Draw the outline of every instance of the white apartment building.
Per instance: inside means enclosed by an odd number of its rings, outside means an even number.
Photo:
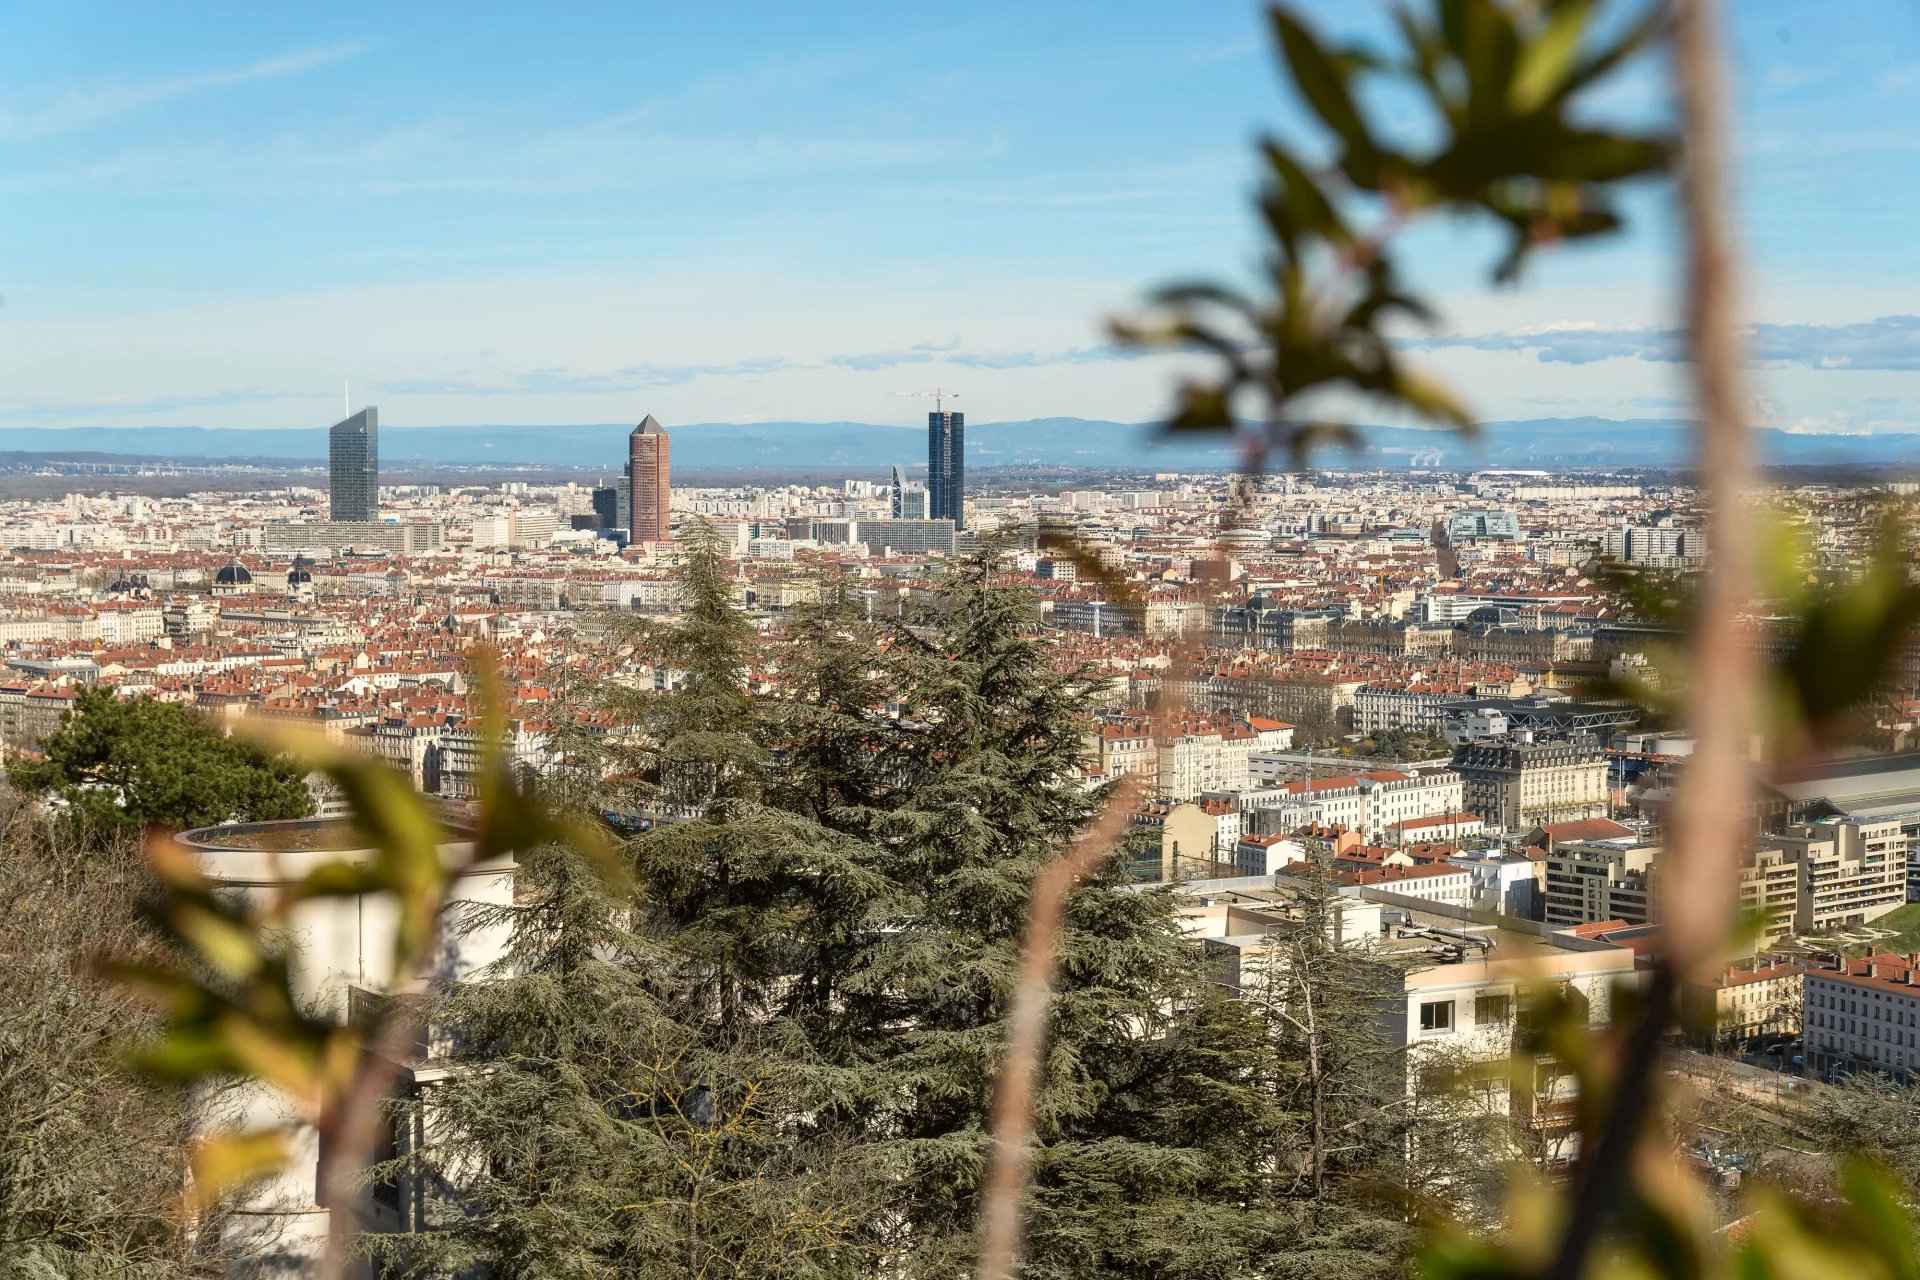
[[[1220,732],[1216,729],[1185,732],[1157,745],[1157,789],[1163,797],[1177,801],[1190,799],[1204,792],[1226,790],[1222,769]]]
[[[1451,1067],[1465,1061],[1502,1065],[1511,1059],[1523,994],[1543,984],[1558,986],[1586,1011],[1590,1026],[1610,1023],[1615,986],[1640,985],[1634,954],[1628,947],[1516,919],[1489,926],[1464,908],[1408,896],[1396,885],[1361,887],[1342,897],[1328,927],[1344,945],[1369,948],[1400,961],[1398,986],[1379,993],[1390,1038],[1407,1050],[1407,1089],[1417,1094],[1426,1068],[1443,1056]],[[1277,942],[1302,924],[1293,893],[1265,876],[1182,883],[1180,912],[1186,931],[1221,956],[1235,986],[1254,990],[1275,961]],[[1514,1088],[1491,1072],[1481,1103],[1490,1109],[1531,1123],[1550,1145],[1549,1157],[1564,1160],[1577,1154],[1574,1083],[1556,1063],[1539,1060],[1531,1089]]]
[[[1363,734],[1405,730],[1420,731],[1439,737],[1444,734],[1448,708],[1472,700],[1473,695],[1459,692],[1432,692],[1412,688],[1366,685],[1354,690],[1352,703],[1353,729]]]
[[[1800,891],[1794,923],[1797,932],[1814,933],[1868,923],[1900,907],[1907,899],[1908,838],[1899,819],[1870,820],[1834,817],[1796,826],[1767,839],[1778,845],[1789,859],[1800,864]]]
[[[1461,812],[1464,800],[1464,785],[1461,776],[1452,770],[1436,770],[1429,772],[1391,776],[1385,771],[1363,775],[1362,786],[1368,796],[1366,820],[1369,834],[1379,834],[1408,821]]]
[[[1447,769],[1421,773],[1383,770],[1290,783],[1243,794],[1243,808],[1275,810],[1262,824],[1267,830],[1277,826],[1289,830],[1311,825],[1345,828],[1373,840],[1410,821],[1461,813],[1464,786],[1459,775]]]
[[[17,643],[21,644],[98,639],[98,623],[91,614],[76,612],[47,612],[0,617],[0,644]]]
[[[1493,911],[1520,919],[1541,920],[1542,866],[1523,854],[1495,849],[1461,851],[1447,858],[1448,864],[1468,870],[1473,882],[1471,905],[1477,909]]]
[[[1158,743],[1155,748],[1156,786],[1161,797],[1182,802],[1206,792],[1245,792],[1253,782],[1251,760],[1259,753],[1282,750],[1291,743],[1293,725],[1257,718],[1250,721],[1227,720],[1189,723],[1178,735]],[[1110,740],[1103,739],[1103,752],[1114,752],[1110,742],[1130,746],[1144,729],[1128,724],[1125,732]],[[1125,762],[1131,771],[1133,764],[1130,754]]]
[[[1822,1075],[1861,1070],[1910,1079],[1920,1067],[1920,955],[1879,955],[1847,961],[1844,970],[1809,968],[1804,975],[1803,1035],[1808,1068]]]
[[[1462,909],[1472,907],[1475,893],[1475,878],[1468,868],[1446,864],[1423,864],[1407,866],[1396,865],[1339,874],[1343,892],[1351,896],[1370,889],[1431,905],[1436,904]]]
[[[105,604],[99,607],[95,621],[98,638],[104,644],[131,644],[156,639],[165,634],[164,611],[158,602],[150,604],[134,605]]]

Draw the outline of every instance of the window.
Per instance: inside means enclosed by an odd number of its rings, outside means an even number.
[[[1474,1016],[1476,1026],[1503,1025],[1511,1021],[1512,1013],[1512,997],[1507,995],[1483,995],[1476,998]]]
[[[1454,1018],[1454,1001],[1424,1002],[1420,1007],[1420,1028],[1422,1032],[1444,1032],[1452,1029]]]

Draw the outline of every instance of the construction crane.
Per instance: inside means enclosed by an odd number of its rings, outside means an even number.
[[[961,397],[958,392],[936,387],[931,389],[908,392],[895,393],[901,397],[922,398],[933,397],[936,401],[936,412],[944,412],[944,400],[948,398],[957,399]]]

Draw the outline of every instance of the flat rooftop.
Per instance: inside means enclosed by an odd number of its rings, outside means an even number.
[[[1483,939],[1490,943],[1483,958],[1492,962],[1536,959],[1576,952],[1620,950],[1618,945],[1576,937],[1543,924],[1459,908],[1450,908],[1393,893],[1388,886],[1365,886],[1349,899],[1400,913],[1404,920],[1388,927],[1378,937],[1378,945],[1389,954],[1413,956],[1448,942],[1441,934]],[[1186,881],[1176,886],[1174,892],[1217,905],[1231,906],[1257,916],[1271,911],[1276,924],[1287,923],[1286,909],[1295,900],[1289,891],[1275,886],[1271,876]],[[1263,933],[1251,931],[1213,938],[1228,945],[1257,946]],[[1403,936],[1408,929],[1430,931],[1428,937],[1416,932]]]
[[[371,842],[353,823],[339,819],[296,819],[291,821],[231,824],[190,830],[179,835],[181,842],[197,848],[213,850],[248,850],[348,852],[367,848]]]

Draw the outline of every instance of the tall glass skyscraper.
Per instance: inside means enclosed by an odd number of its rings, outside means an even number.
[[[951,519],[957,532],[965,528],[964,414],[958,412],[935,411],[929,413],[928,490],[928,519]]]
[[[331,521],[366,522],[376,520],[378,507],[378,483],[377,408],[369,407],[334,425],[329,432],[329,513]]]

